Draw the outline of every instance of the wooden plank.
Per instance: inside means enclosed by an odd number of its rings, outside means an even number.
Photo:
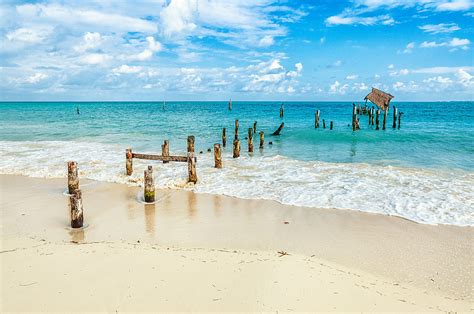
[[[133,153],[132,154],[133,158],[150,160],[167,161],[182,162],[186,162],[188,161],[186,156],[165,156],[149,154]]]

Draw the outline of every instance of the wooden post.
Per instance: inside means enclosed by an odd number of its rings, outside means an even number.
[[[315,128],[319,128],[320,114],[320,110],[316,110],[315,117]]]
[[[221,148],[220,145],[220,144],[214,144],[214,152],[215,168],[222,168]]]
[[[79,181],[77,163],[74,161],[69,161],[67,165],[68,165],[68,193],[72,195],[73,194],[78,190],[79,190]]]
[[[238,139],[234,139],[233,146],[233,158],[238,158],[240,155],[240,141]]]
[[[234,139],[238,139],[238,133],[239,125],[239,121],[237,118],[235,121],[235,135]]]
[[[397,107],[393,106],[393,126],[392,126],[395,130],[397,122],[397,117],[398,111]]]
[[[128,149],[126,149],[126,173],[128,176],[132,175],[133,171],[133,160],[132,149],[130,148]]]
[[[368,111],[368,121],[369,127],[371,124],[371,116],[372,112],[370,108]]]
[[[281,123],[281,124],[277,130],[273,133],[271,134],[275,136],[276,136],[280,135],[282,128],[283,130],[284,124],[285,123]]]
[[[260,141],[259,148],[262,149],[264,148],[264,132],[262,131],[260,131]]]
[[[222,133],[222,143],[223,147],[226,147],[226,128],[223,128]]]
[[[162,156],[169,156],[169,142],[168,140],[164,140],[164,144],[162,146]],[[163,161],[163,163],[169,163],[169,161]]]
[[[195,183],[197,182],[196,163],[196,157],[194,157],[194,152],[188,152],[187,156],[188,158],[188,182],[192,182]]]
[[[376,130],[377,130],[381,129],[379,127],[379,123],[380,109],[377,109],[376,114]]]
[[[70,205],[70,217],[71,227],[74,228],[79,228],[83,227],[83,212],[82,193],[80,189],[78,189],[69,197]]]
[[[372,127],[374,125],[374,121],[375,109],[376,108],[372,107],[371,121]]]
[[[330,121],[330,130],[333,130],[333,121]]]
[[[253,133],[256,133],[257,125],[257,121],[255,121],[253,125]]]
[[[386,128],[387,112],[387,109],[385,110],[384,111],[383,123],[382,130],[383,130],[387,129]]]
[[[248,130],[248,152],[253,152],[253,130],[254,129],[250,128]]]
[[[154,202],[155,200],[155,187],[154,183],[152,166],[148,166],[146,170],[144,172],[144,198],[145,202],[150,203]]]
[[[283,104],[281,104],[280,109],[280,118],[283,118],[284,116],[284,108]]]
[[[398,129],[400,129],[401,122],[401,118],[402,112],[399,112],[398,115]]]
[[[195,137],[193,136],[188,136],[187,141],[187,150],[188,154],[190,152],[194,153],[195,151]]]
[[[356,123],[357,117],[356,108],[355,104],[353,104],[352,121],[352,128],[354,132],[356,129]]]
[[[323,127],[325,130],[326,126],[325,119],[321,120],[323,121]]]

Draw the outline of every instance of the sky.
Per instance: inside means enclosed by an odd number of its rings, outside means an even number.
[[[228,100],[323,101],[362,100],[373,86],[393,94],[398,101],[474,100],[473,34],[474,0],[353,0],[345,1],[315,0],[311,1],[239,0],[47,1],[18,1],[2,0],[0,4],[0,101],[95,101]]]

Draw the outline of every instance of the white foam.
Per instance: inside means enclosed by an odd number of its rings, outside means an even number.
[[[161,163],[134,159],[134,172],[131,177],[125,176],[125,156],[124,147],[117,145],[107,145],[96,143],[54,141],[40,142],[20,142],[0,141],[0,174],[18,174],[36,177],[66,177],[66,161],[73,160],[78,161],[81,177],[95,180],[140,185],[143,181],[143,171],[148,164],[153,164],[154,168],[155,183],[158,188],[179,188],[190,189],[200,193],[222,194],[243,198],[275,200],[284,204],[325,208],[334,208],[347,209],[399,216],[418,222],[433,224],[474,225],[474,173],[465,171],[445,171],[373,165],[358,163],[333,163],[313,161],[298,161],[279,156],[263,156],[258,153],[251,157],[244,153],[240,159],[232,159],[227,150],[223,157],[224,169],[213,169],[213,157],[211,153],[199,154],[197,166],[199,181],[197,185],[187,184],[187,165],[182,163]]]

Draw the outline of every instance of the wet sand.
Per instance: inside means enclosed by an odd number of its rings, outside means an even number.
[[[289,206],[266,200],[247,200],[175,190],[158,191],[156,204],[146,205],[139,202],[140,188],[82,180],[86,228],[78,231],[69,229],[68,197],[64,195],[66,179],[41,179],[1,175],[0,179],[2,292],[1,311],[58,311],[191,310],[202,311],[337,310],[374,311],[443,310],[468,311],[473,300],[473,228],[467,227],[421,225],[403,219],[359,212]],[[280,256],[277,251],[285,251],[290,255]]]

